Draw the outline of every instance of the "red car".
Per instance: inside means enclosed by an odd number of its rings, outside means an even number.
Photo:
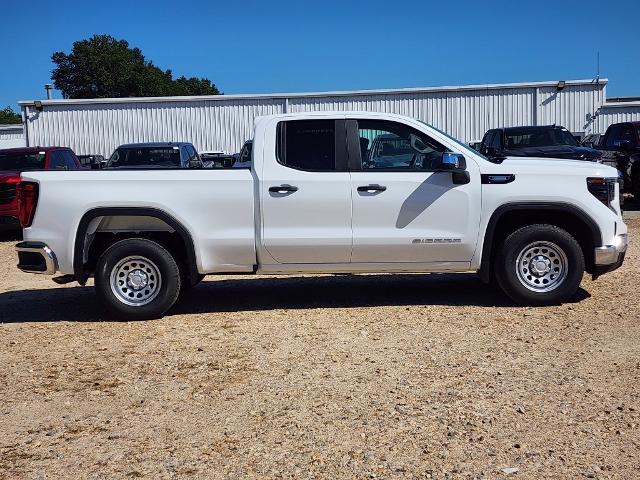
[[[84,169],[71,149],[64,147],[25,147],[25,148],[0,149],[0,229],[3,230],[20,228],[16,187],[20,180],[20,172],[36,170],[79,170]]]

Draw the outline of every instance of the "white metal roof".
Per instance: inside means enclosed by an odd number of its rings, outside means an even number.
[[[626,102],[605,102],[602,106],[602,108],[614,108],[635,107],[640,107],[640,101],[630,101]]]
[[[310,97],[340,97],[349,96],[372,95],[424,93],[432,93],[454,91],[509,89],[544,87],[555,87],[560,80],[549,81],[516,83],[486,84],[455,86],[422,87],[412,88],[362,90],[346,91],[306,92],[255,94],[188,96],[145,97],[100,98],[88,99],[73,99],[27,100],[18,102],[20,106],[33,106],[37,100],[43,105],[104,104],[130,103],[165,102],[214,101],[223,101],[245,99],[276,99]],[[564,81],[566,86],[587,85],[599,84],[604,85],[608,84],[608,79],[597,79],[568,80]]]
[[[0,124],[0,131],[22,131],[23,129],[23,124]]]

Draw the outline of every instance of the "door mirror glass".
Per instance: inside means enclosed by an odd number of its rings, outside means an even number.
[[[188,163],[188,167],[191,169],[197,168],[201,168],[203,165],[201,161],[196,158],[191,158]]]
[[[462,154],[449,152],[443,152],[440,163],[437,168],[439,170],[457,172],[462,172],[466,170],[466,159]]]

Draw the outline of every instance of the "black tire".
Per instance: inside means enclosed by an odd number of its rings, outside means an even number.
[[[494,269],[497,281],[502,290],[516,303],[524,305],[546,305],[562,303],[571,299],[575,294],[581,282],[585,268],[583,252],[577,241],[566,231],[556,226],[544,224],[537,224],[524,227],[510,234],[496,253],[494,261]]]
[[[99,258],[95,273],[95,287],[98,296],[108,309],[120,318],[131,320],[151,319],[160,317],[173,306],[177,299],[181,288],[181,279],[179,267],[170,252],[161,245],[153,241],[145,239],[126,239],[111,245]]]

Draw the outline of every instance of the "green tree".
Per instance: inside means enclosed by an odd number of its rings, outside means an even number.
[[[55,88],[61,91],[66,98],[106,98],[110,97],[190,95],[215,95],[221,93],[209,79],[192,77],[188,79],[183,77],[174,80],[171,70],[162,70],[146,59],[139,48],[130,48],[127,40],[118,40],[109,35],[94,35],[91,39],[74,42],[71,53],[55,52],[52,56],[52,60],[55,65],[52,76]]]
[[[6,108],[0,110],[0,124],[18,124],[22,123],[22,119],[21,115],[13,111],[11,107],[7,106]]]

